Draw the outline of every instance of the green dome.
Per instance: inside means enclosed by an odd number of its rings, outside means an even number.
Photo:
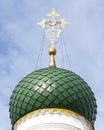
[[[76,74],[70,71],[63,69],[53,67],[49,67],[49,68],[42,69],[35,71],[28,75],[20,81],[14,90],[11,96],[10,101],[10,116],[12,124],[14,124],[17,120],[18,119],[24,115],[34,110],[45,108],[62,108],[66,109],[71,110],[80,114],[85,117],[93,124],[96,118],[96,101],[94,97],[94,95],[87,83],[81,78]]]

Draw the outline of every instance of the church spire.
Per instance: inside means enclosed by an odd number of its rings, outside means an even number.
[[[62,32],[64,27],[65,27],[66,24],[68,24],[68,20],[67,22],[64,18],[61,18],[59,12],[58,14],[54,8],[52,8],[51,12],[46,15],[48,18],[46,19],[42,19],[41,22],[38,23],[44,30],[46,36],[51,42],[49,45],[49,49],[50,47],[49,51],[50,57],[50,61],[49,66],[55,66],[55,61],[54,57],[56,53],[56,49],[54,47],[57,42],[57,40],[60,36],[61,32]]]

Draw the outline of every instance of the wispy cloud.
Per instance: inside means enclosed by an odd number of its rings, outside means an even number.
[[[97,98],[98,108],[98,115],[97,122],[95,125],[96,129],[103,129],[104,115],[104,110],[103,112],[104,107],[103,103],[104,91],[103,83],[104,81],[103,76],[104,60],[103,62],[104,48],[104,43],[103,45],[104,39],[103,35],[104,33],[104,0],[79,0],[68,1],[70,0],[60,1],[53,0],[51,1],[47,0],[43,1],[44,0],[33,1],[23,0],[19,1],[11,0],[12,1],[6,0],[1,0],[0,3],[0,93],[1,91],[0,98],[0,117],[2,117],[2,121],[0,118],[1,129],[5,130],[10,129],[10,123],[8,110],[9,98],[14,88],[18,82],[20,80],[27,74],[35,69],[35,65],[39,51],[40,46],[42,39],[42,29],[35,24],[40,21],[51,8],[54,7],[64,16],[69,20],[69,25],[65,28],[64,33],[67,49],[68,47],[68,54],[71,55],[70,60],[71,58],[71,63],[73,70],[82,76],[89,84],[94,92]],[[62,63],[60,56],[57,52],[57,57],[56,57],[58,64]],[[48,62],[48,53],[46,58],[44,51],[43,56],[47,59],[43,59]],[[47,44],[46,42],[44,49],[48,51]],[[42,66],[47,66],[44,61]]]

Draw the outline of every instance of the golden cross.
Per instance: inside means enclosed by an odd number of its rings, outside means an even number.
[[[52,8],[51,12],[46,15],[48,18],[46,19],[42,19],[41,22],[37,23],[43,28],[47,38],[51,41],[51,44],[48,46],[53,47],[54,47],[54,46],[57,42],[57,40],[60,36],[61,32],[62,32],[64,27],[65,27],[66,24],[68,24],[68,20],[67,22],[64,18],[61,18],[59,12],[58,14],[54,8]]]

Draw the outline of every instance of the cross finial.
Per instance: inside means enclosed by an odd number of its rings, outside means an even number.
[[[57,40],[60,36],[61,32],[62,32],[65,25],[69,23],[63,18],[61,18],[59,12],[58,14],[54,8],[52,8],[51,12],[46,15],[47,17],[47,19],[42,19],[41,22],[37,23],[43,28],[47,38],[51,41],[51,44],[49,44],[50,50],[49,48],[50,60],[49,66],[57,66],[55,65],[55,61],[54,57],[56,53],[56,48],[55,50],[54,46],[57,42]]]
[[[68,24],[68,20],[67,22],[64,18],[61,18],[59,12],[58,14],[54,8],[52,8],[51,12],[46,15],[48,18],[46,19],[42,19],[41,22],[37,23],[43,28],[47,38],[51,41],[51,44],[49,45],[52,49],[57,42],[57,40],[60,36],[61,32],[62,32],[65,25]]]

